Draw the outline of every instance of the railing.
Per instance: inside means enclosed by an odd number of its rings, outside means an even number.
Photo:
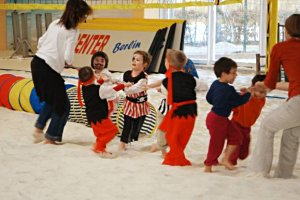
[[[266,66],[260,64],[262,63],[260,62],[262,58],[266,58],[266,56],[264,55],[256,54],[256,74],[262,74],[266,73],[262,71],[262,68]],[[281,42],[284,41],[285,38],[284,25],[278,23],[277,34],[277,42]],[[278,77],[278,82],[285,81],[283,82],[288,82],[288,78],[285,72],[284,71],[283,67],[281,65],[280,70]]]

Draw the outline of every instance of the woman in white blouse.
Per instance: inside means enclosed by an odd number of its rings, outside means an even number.
[[[41,111],[35,124],[35,130],[33,135],[35,144],[44,140],[44,144],[56,144],[56,142],[61,142],[64,127],[67,121],[69,113],[70,105],[65,89],[64,80],[61,75],[65,65],[71,65],[74,57],[74,51],[78,36],[78,32],[77,28],[79,24],[85,21],[88,15],[92,13],[91,7],[83,0],[68,0],[66,7],[61,18],[52,22],[43,36],[38,40],[38,50],[31,63],[31,68],[33,83],[40,100],[45,102],[45,105]],[[47,122],[51,117],[51,121],[44,135],[43,129],[45,128]]]

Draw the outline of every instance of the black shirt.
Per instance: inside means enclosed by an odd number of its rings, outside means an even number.
[[[172,91],[173,93],[173,102],[177,103],[186,101],[195,100],[196,100],[196,94],[195,90],[196,86],[196,81],[194,77],[190,74],[189,74],[182,72],[174,72],[172,73],[173,85]],[[193,104],[189,104],[178,107],[174,112],[172,117],[177,116],[182,117],[180,116],[184,116],[187,117],[188,115],[193,116],[197,116],[197,104],[195,103]],[[165,78],[162,83],[163,84],[165,88],[167,88],[168,82],[168,78]]]
[[[101,99],[99,95],[99,93],[100,85],[96,85],[92,84],[94,85],[82,86],[82,88],[83,98],[85,103],[86,109],[86,113],[89,124],[92,122],[95,124],[98,120],[99,123],[102,119],[104,119],[108,118],[108,107],[107,100],[105,99]]]

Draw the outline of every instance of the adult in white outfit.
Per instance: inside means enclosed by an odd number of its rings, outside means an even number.
[[[31,63],[31,67],[32,77],[35,89],[41,101],[45,101],[45,105],[42,109],[35,124],[35,130],[33,135],[35,144],[42,141],[47,144],[56,144],[56,142],[61,142],[64,128],[66,124],[69,115],[70,103],[65,88],[64,80],[61,75],[65,65],[72,65],[73,59],[75,52],[75,47],[79,33],[77,28],[79,24],[85,21],[88,15],[92,14],[92,9],[84,0],[68,0],[64,11],[61,18],[53,21],[49,26],[47,30],[38,42],[38,49]],[[47,130],[44,135],[43,131],[47,124],[48,119],[50,122]]]

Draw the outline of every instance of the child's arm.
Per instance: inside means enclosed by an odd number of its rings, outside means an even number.
[[[125,84],[111,85],[102,85],[99,90],[99,95],[101,99],[107,99],[112,97],[116,95],[118,91],[119,91],[127,87],[129,87],[133,84],[129,83],[123,83]]]
[[[126,95],[128,95],[141,92],[144,91],[145,91],[145,90],[147,86],[147,79],[140,79],[138,82],[130,87],[126,88],[124,88],[124,93],[125,91]]]
[[[232,106],[235,107],[245,104],[250,99],[251,95],[251,94],[248,90],[242,95],[241,95],[235,91],[235,90],[232,86],[232,91],[229,93],[230,97],[230,101],[229,101]]]
[[[162,83],[163,79],[161,80],[159,80],[153,83],[147,85],[147,89],[156,88],[160,87]]]
[[[112,80],[111,80],[113,84],[118,84],[125,83],[124,79],[123,78],[124,74],[120,75],[116,77],[112,78]]]

